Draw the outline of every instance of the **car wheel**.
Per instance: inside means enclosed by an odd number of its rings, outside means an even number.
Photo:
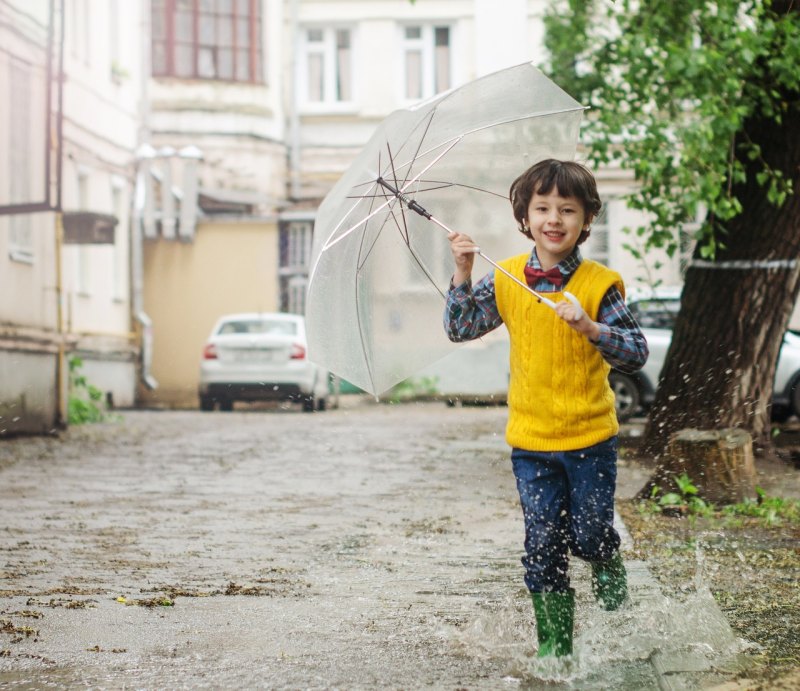
[[[796,416],[800,417],[800,381],[797,381],[794,386],[792,391],[791,400],[791,405],[792,411]]]
[[[233,409],[233,401],[230,399],[221,399],[219,402],[219,407],[221,411],[227,412],[231,412]]]
[[[316,405],[316,400],[313,394],[303,398],[302,403],[302,408],[303,412],[314,412]]]
[[[214,411],[215,405],[214,399],[208,396],[200,396],[200,408],[202,411],[209,412]]]
[[[624,422],[628,420],[639,410],[640,404],[640,393],[635,380],[631,376],[616,372],[612,372],[609,376],[609,381],[615,397],[615,406],[617,417],[620,422]]]
[[[321,412],[326,410],[327,408],[327,398],[323,397],[317,400],[317,402],[316,409]]]
[[[772,404],[770,412],[770,418],[772,422],[783,423],[787,421],[792,416],[792,406],[776,404]]]

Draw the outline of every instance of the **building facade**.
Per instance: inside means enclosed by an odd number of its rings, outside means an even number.
[[[69,395],[69,364],[81,362],[81,372],[114,406],[196,406],[199,360],[205,338],[221,313],[247,310],[303,313],[316,208],[380,123],[391,112],[501,68],[528,61],[545,62],[542,21],[546,0],[504,0],[502,12],[489,0],[0,0],[0,139],[7,154],[0,162],[0,433],[45,432],[65,424]],[[682,253],[641,264],[623,246],[636,240],[622,231],[645,221],[623,201],[634,184],[628,172],[610,167],[596,171],[605,208],[583,252],[619,270],[629,285],[644,282],[678,283],[691,247],[687,241]],[[63,108],[58,108],[58,85],[63,89]]]

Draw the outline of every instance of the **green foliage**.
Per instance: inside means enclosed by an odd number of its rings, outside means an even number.
[[[436,395],[438,392],[438,381],[436,377],[407,378],[393,387],[389,393],[389,402],[394,403],[410,400],[421,397]]]
[[[733,527],[744,518],[756,518],[766,527],[778,526],[785,522],[800,524],[800,501],[767,496],[762,488],[756,487],[757,499],[747,499],[742,502],[721,507],[717,507],[699,497],[699,491],[687,474],[674,477],[677,492],[662,493],[661,487],[653,486],[648,500],[640,503],[639,508],[640,513],[659,513],[666,510],[690,517],[724,517]]]
[[[673,478],[678,491],[664,494],[659,497],[660,491],[656,486],[651,493],[651,498],[656,500],[659,507],[678,508],[691,515],[700,515],[704,516],[711,515],[714,511],[713,506],[698,496],[698,490],[686,473]]]
[[[755,517],[763,520],[764,524],[768,526],[779,525],[784,521],[791,523],[800,523],[800,501],[767,496],[762,488],[756,487],[757,499],[748,499],[741,503],[722,508],[723,515],[730,516],[742,516]]]
[[[744,182],[747,165],[755,165],[755,177],[769,203],[781,207],[791,195],[793,171],[776,170],[762,157],[759,145],[748,137],[744,123],[755,116],[779,123],[798,114],[787,93],[795,97],[800,87],[800,11],[787,3],[770,0],[672,0],[668,2],[642,2],[638,0],[563,0],[551,4],[545,17],[547,46],[551,57],[549,72],[566,90],[591,108],[584,124],[590,159],[594,165],[616,161],[633,172],[640,186],[628,201],[631,207],[645,211],[652,220],[648,228],[641,228],[645,249],[660,247],[672,254],[680,247],[679,228],[705,212],[705,220],[697,234],[701,256],[711,258],[726,244],[726,224],[742,211],[742,203],[734,193],[734,185]]]
[[[69,386],[68,409],[68,425],[75,425],[105,421],[106,416],[102,400],[103,395],[102,391],[92,385],[80,371],[84,362],[76,356],[69,359]]]

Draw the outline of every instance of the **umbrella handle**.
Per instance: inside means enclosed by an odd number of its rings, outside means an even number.
[[[564,291],[563,293],[567,300],[571,302],[576,309],[575,314],[572,321],[579,321],[583,317],[585,313],[580,302],[577,297],[568,291]]]

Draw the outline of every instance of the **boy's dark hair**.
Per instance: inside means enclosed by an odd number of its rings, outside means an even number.
[[[509,195],[514,216],[519,225],[519,230],[530,239],[534,239],[523,222],[527,215],[530,202],[535,193],[548,194],[555,188],[560,196],[575,197],[581,202],[585,214],[588,219],[596,218],[603,206],[597,191],[595,178],[587,168],[577,162],[546,159],[535,164],[515,179],[510,188]],[[589,237],[589,230],[583,230],[580,235],[577,244],[584,242]]]

